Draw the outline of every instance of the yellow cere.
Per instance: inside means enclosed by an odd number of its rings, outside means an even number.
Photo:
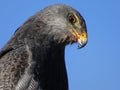
[[[74,28],[72,33],[75,37],[76,41],[81,40],[86,41],[87,37],[87,33],[85,31],[82,33],[80,33],[82,34],[78,33]]]

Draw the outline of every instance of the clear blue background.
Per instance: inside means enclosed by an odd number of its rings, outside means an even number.
[[[120,90],[120,0],[1,0],[0,3],[0,47],[1,49],[4,45],[10,38],[18,27],[32,15],[34,14],[43,8],[49,5],[57,3],[63,3],[71,6],[78,10],[83,16],[85,18],[87,26],[89,36],[89,40],[87,45],[85,48],[81,49],[77,49],[77,44],[69,45],[66,47],[66,51],[65,56],[67,69],[68,73],[69,83],[69,90]]]

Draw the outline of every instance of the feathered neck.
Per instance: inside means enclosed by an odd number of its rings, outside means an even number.
[[[68,90],[68,82],[66,69],[65,65],[64,56],[64,47],[63,47],[60,45],[59,45],[52,43],[47,44],[49,43],[46,44],[48,45],[41,45],[38,47],[34,47],[33,52],[32,50],[33,54],[33,60],[36,60],[36,65],[35,72],[34,72],[36,80],[39,81],[40,87],[43,90]]]

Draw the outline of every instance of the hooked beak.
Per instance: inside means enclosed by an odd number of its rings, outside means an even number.
[[[88,32],[84,31],[81,33],[76,30],[73,30],[73,34],[75,38],[75,41],[78,42],[78,48],[80,48],[84,47],[87,43],[88,39],[87,33]]]

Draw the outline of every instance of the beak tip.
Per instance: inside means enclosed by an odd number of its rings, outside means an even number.
[[[88,43],[87,38],[85,41],[81,40],[78,40],[78,45],[79,43],[78,48],[78,49],[83,48],[85,45],[86,47],[87,41]]]

